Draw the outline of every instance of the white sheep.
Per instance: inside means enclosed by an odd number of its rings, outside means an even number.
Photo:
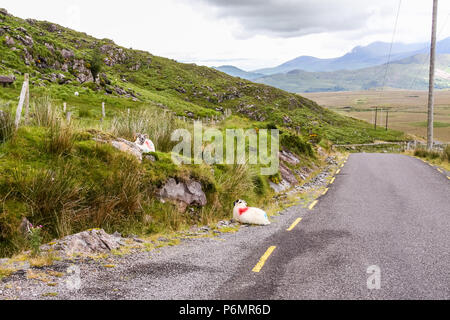
[[[150,140],[149,140],[147,135],[139,134],[137,134],[137,139],[135,143],[140,149],[143,153],[157,152],[153,142]]]
[[[74,94],[77,98],[79,96],[79,92],[75,92]]]
[[[264,226],[270,225],[270,221],[269,221],[267,213],[260,209],[256,208],[248,207],[246,202],[242,200],[237,200],[234,204],[233,219],[243,224],[263,225]]]

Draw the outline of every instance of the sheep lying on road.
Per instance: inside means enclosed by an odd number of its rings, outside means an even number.
[[[233,204],[235,205],[233,213],[233,219],[243,224],[264,225],[262,226],[270,225],[270,222],[268,218],[267,213],[260,209],[248,207],[246,202],[242,200],[238,200]]]

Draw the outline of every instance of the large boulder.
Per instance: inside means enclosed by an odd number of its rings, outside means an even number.
[[[110,235],[100,228],[91,230],[68,236],[51,244],[45,245],[40,248],[44,251],[52,251],[60,253],[64,255],[69,256],[76,254],[87,255],[93,255],[97,254],[108,253],[121,247],[124,243],[122,238],[114,235]]]
[[[201,184],[198,182],[193,180],[186,182],[181,182],[177,183],[176,179],[171,178],[160,190],[159,194],[162,200],[168,200],[176,203],[181,211],[185,211],[188,206],[205,206],[207,203],[207,199],[205,193],[203,192]]]

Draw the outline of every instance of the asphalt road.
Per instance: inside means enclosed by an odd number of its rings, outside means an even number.
[[[351,156],[334,181],[312,210],[298,206],[289,208],[268,227],[245,227],[235,234],[227,234],[219,237],[191,240],[174,247],[167,247],[157,251],[139,253],[124,258],[111,270],[96,263],[80,264],[81,286],[80,290],[71,290],[62,283],[52,288],[39,281],[26,281],[22,275],[14,276],[7,293],[9,297],[24,299],[135,299],[230,299],[235,300],[258,299],[450,299],[450,181],[445,174],[417,159],[401,155],[381,154],[356,154]],[[367,269],[376,265],[380,272],[380,289],[369,290],[367,284],[369,276]],[[269,247],[276,247],[257,273],[252,271]],[[286,230],[299,218],[304,219],[290,231]],[[58,293],[49,297],[48,292]]]
[[[232,299],[252,299],[256,297],[263,299],[450,299],[450,192],[450,182],[446,175],[417,159],[401,155],[381,154],[357,154],[351,156],[326,195],[321,198],[315,208],[306,214],[300,224],[291,232],[278,232],[255,250],[261,254],[270,246],[277,246],[259,274],[243,272],[229,280],[216,294],[217,298]],[[371,274],[366,273],[370,266],[377,266],[380,273],[380,289],[368,290],[367,282]],[[251,256],[241,269],[249,270],[255,257]]]

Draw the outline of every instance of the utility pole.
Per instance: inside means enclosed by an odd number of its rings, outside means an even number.
[[[378,107],[376,107],[375,114],[375,122],[374,127],[375,125],[375,130],[377,130],[377,126],[378,114]]]
[[[435,69],[436,43],[437,25],[438,0],[433,0],[433,10],[432,33],[431,47],[430,60],[430,69],[429,88],[428,111],[428,121],[427,144],[427,149],[430,150],[433,148],[434,142],[434,91]]]
[[[389,109],[386,109],[386,131],[388,131],[388,127],[389,117]]]

